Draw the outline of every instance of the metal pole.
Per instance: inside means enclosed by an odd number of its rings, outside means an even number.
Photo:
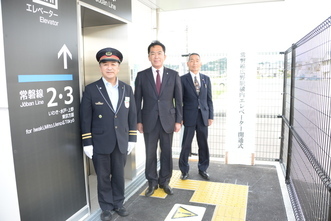
[[[292,131],[294,116],[294,97],[295,77],[295,68],[296,46],[294,43],[291,48],[292,48],[291,70],[291,82],[290,101],[290,112],[289,130],[288,149],[288,156],[287,160],[286,173],[285,180],[286,184],[289,184],[290,183],[290,179],[292,151],[292,143],[293,135]]]
[[[278,118],[282,118],[281,128],[281,132],[280,141],[281,139],[280,146],[279,163],[281,164],[283,163],[283,159],[284,141],[284,137],[285,129],[284,131],[285,124],[284,120],[285,116],[286,104],[286,91],[287,73],[287,57],[288,53],[286,52],[282,52],[279,54],[284,54],[284,59],[283,78],[283,93],[282,91],[283,98],[282,111],[282,115],[280,116],[278,116]]]

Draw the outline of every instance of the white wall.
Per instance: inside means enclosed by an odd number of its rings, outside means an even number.
[[[131,79],[131,85],[134,90],[134,82],[137,72],[147,68],[151,66],[151,65],[148,59],[148,54],[147,50],[148,46],[152,41],[156,39],[156,31],[155,27],[156,15],[155,11],[147,7],[137,0],[132,1],[132,22],[129,26],[129,42],[130,46],[129,53],[129,65],[131,70],[134,75]],[[145,162],[145,147],[143,135],[138,132],[137,143],[136,147],[133,151],[132,154],[135,158],[137,173],[141,172],[144,168]]]
[[[134,1],[132,1],[132,23],[128,25],[130,25],[129,39],[130,45],[130,55],[129,53],[131,69],[132,67],[139,71],[147,68],[151,66],[151,65],[148,59],[148,54],[147,49],[149,44],[154,40],[156,40],[156,11],[149,8],[137,0]],[[132,66],[136,64],[136,67]]]
[[[2,18],[2,14],[1,3],[0,5],[0,95],[0,120],[1,118],[0,135],[1,145],[0,150],[1,156],[0,165],[1,171],[0,194],[0,206],[1,210],[0,215],[0,220],[20,220],[18,200],[16,185],[16,180],[14,168],[13,153],[12,149],[11,136],[10,126],[9,121],[9,115],[7,93],[7,87],[5,67],[4,54],[3,35]]]

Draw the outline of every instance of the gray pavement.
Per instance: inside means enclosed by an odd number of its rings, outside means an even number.
[[[286,196],[286,192],[280,188],[285,184],[281,183],[277,173],[277,166],[268,163],[264,164],[258,164],[253,166],[247,165],[226,165],[222,162],[213,161],[208,170],[211,177],[211,182],[215,182],[242,185],[248,185],[248,195],[246,217],[246,221],[281,221],[292,220],[291,211],[287,213],[286,208],[291,209],[290,205]],[[147,186],[147,182],[139,190],[126,201],[125,206],[131,214],[127,217],[120,217],[115,213],[112,220],[121,221],[162,221],[166,219],[174,204],[197,205],[197,203],[191,203],[189,199],[193,196],[193,191],[174,188],[174,195],[165,197],[164,199],[147,197],[140,195]],[[212,221],[213,214],[215,209],[215,205],[198,204],[198,206],[206,208],[202,221]],[[197,161],[190,161],[191,170],[190,171],[190,179],[195,180],[203,180],[197,172]],[[174,159],[174,170],[178,170],[178,159]],[[285,197],[282,196],[285,192]]]

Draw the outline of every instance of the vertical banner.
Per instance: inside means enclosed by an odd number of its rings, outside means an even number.
[[[80,101],[79,92],[77,14],[77,5],[75,0],[1,0],[2,7],[5,61],[11,134],[21,220],[66,220],[86,205],[85,179],[79,125],[79,105]]]
[[[228,107],[227,118],[227,125],[226,156],[225,162],[228,164],[239,164],[254,165],[255,140],[255,110],[256,106],[255,101],[255,95],[254,91],[256,87],[253,79],[255,79],[256,72],[255,53],[240,52],[242,53],[232,52],[229,57],[228,72],[233,73],[229,77],[228,82],[230,86],[229,93]]]

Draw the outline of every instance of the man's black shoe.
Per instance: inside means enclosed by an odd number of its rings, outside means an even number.
[[[188,173],[182,173],[181,179],[184,180],[188,179],[189,175]]]
[[[145,196],[149,197],[149,196],[153,195],[155,190],[158,189],[158,186],[154,186],[150,185],[149,186],[145,193]]]
[[[199,169],[199,173],[204,179],[209,180],[210,178],[209,179],[209,174],[205,171],[200,171]]]
[[[111,211],[107,210],[106,210],[102,212],[100,216],[101,220],[104,221],[110,221],[112,217],[112,215]]]
[[[124,208],[126,207],[122,207],[118,209],[114,209],[114,210],[119,216],[124,217],[129,215],[128,211]]]
[[[173,192],[171,187],[167,184],[165,185],[160,185],[160,188],[164,190],[164,192],[168,194],[169,195],[173,195]]]

